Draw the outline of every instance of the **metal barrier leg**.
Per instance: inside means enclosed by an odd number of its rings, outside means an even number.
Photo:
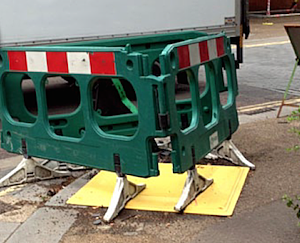
[[[32,158],[23,158],[21,162],[12,171],[2,178],[0,180],[0,187],[16,185],[29,182],[33,182],[39,180],[44,180],[48,179],[59,178],[67,176],[69,176],[72,174],[67,170],[57,170],[43,165],[43,163],[38,162]]]
[[[205,159],[216,160],[220,157],[212,153],[208,153],[205,157]]]
[[[179,212],[183,211],[198,195],[205,190],[213,183],[213,179],[207,179],[200,175],[198,173],[196,168],[192,169],[187,171],[187,178],[180,198],[174,209]]]
[[[137,185],[127,180],[126,176],[118,176],[116,184],[110,204],[108,209],[104,216],[103,220],[108,223],[112,221],[126,205],[126,203],[135,197],[143,190],[146,188],[146,184],[141,184]]]
[[[220,146],[215,149],[217,150],[215,150],[219,157],[227,160],[233,163],[234,164],[239,165],[246,166],[253,170],[255,169],[255,165],[248,161],[233,143],[231,140],[225,140]]]
[[[41,162],[40,163],[40,164],[47,167],[52,169],[56,171],[74,171],[85,170],[89,169],[88,167],[72,164],[61,162],[50,160],[45,160]]]

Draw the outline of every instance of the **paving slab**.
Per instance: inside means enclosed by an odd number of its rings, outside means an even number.
[[[46,196],[49,189],[45,187],[39,185],[35,183],[30,183],[32,184],[27,184],[23,187],[10,193],[10,195],[20,200],[23,200],[33,202],[43,202],[43,197],[45,197]]]
[[[279,107],[274,107],[273,110],[256,114],[250,115],[244,114],[240,114],[239,116],[239,120],[240,124],[251,123],[268,119],[276,118],[278,113]],[[280,115],[280,117],[286,117],[290,115],[294,111],[298,109],[294,107],[292,107],[284,106]]]
[[[286,207],[285,203],[281,201],[275,201],[266,205],[265,205],[250,212],[240,214],[204,230],[191,242],[196,243],[213,243],[217,242],[228,243],[253,243],[257,242],[262,243],[275,243],[300,242],[300,229],[297,225],[297,220],[296,213],[291,209]]]
[[[37,209],[37,206],[28,204],[26,204],[22,206],[18,206],[18,208],[14,210],[5,212],[5,213],[0,214],[0,221],[3,222],[22,223],[26,221]]]
[[[20,223],[6,222],[0,222],[0,243],[4,243],[9,237],[9,236],[13,234],[13,233],[20,225]]]
[[[76,219],[78,212],[73,209],[56,209],[44,207],[39,209],[24,223],[20,226],[6,242],[7,243],[18,243],[22,242],[39,243],[55,243],[59,242],[62,237],[65,233],[72,225]]]

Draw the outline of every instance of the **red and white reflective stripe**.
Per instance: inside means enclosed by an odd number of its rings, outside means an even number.
[[[218,37],[220,38],[217,38],[201,42],[183,46],[181,46],[177,48],[179,60],[179,69],[187,68],[193,66],[224,56],[225,52],[224,43],[224,38],[222,37]]]
[[[95,52],[91,53],[85,52],[49,52],[27,51],[8,51],[9,65],[11,71],[36,72],[62,73],[71,74],[92,74],[113,75],[117,74],[115,62],[115,54],[112,52]]]

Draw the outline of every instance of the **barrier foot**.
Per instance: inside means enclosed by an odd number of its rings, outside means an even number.
[[[208,153],[205,157],[205,159],[216,160],[220,157],[212,153]]]
[[[233,143],[231,140],[225,140],[220,146],[216,148],[216,151],[219,157],[227,160],[237,165],[246,166],[250,168],[251,170],[255,170],[255,165],[248,161]]]
[[[108,223],[112,221],[126,205],[126,203],[135,197],[143,190],[146,188],[146,184],[141,184],[137,185],[127,180],[126,176],[118,176],[115,188],[112,197],[109,207],[103,218],[104,221]]]
[[[74,171],[87,170],[88,168],[88,167],[72,164],[61,162],[50,160],[45,160],[41,162],[40,163],[40,164],[47,167],[52,169],[56,171]]]
[[[40,180],[45,180],[49,179],[65,177],[65,176],[69,176],[72,174],[68,171],[60,170],[56,170],[46,166],[39,162],[31,158],[23,158],[21,162],[10,172],[7,175],[0,179],[0,187],[10,186],[14,185],[18,185],[24,183],[32,182]]]
[[[180,198],[178,202],[174,208],[176,212],[177,211],[180,212],[184,210],[200,193],[204,191],[213,183],[213,179],[207,179],[203,176],[199,175],[196,168],[192,169],[187,171],[187,178]]]

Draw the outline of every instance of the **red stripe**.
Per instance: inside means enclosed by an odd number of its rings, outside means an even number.
[[[209,61],[209,53],[208,48],[207,41],[204,41],[199,43],[200,55],[201,62]]]
[[[27,71],[27,64],[26,55],[25,51],[8,51],[9,65],[10,70],[15,71]]]
[[[46,54],[47,58],[48,72],[61,73],[68,73],[68,65],[67,56],[66,52],[47,52]]]
[[[224,38],[222,37],[220,37],[216,39],[217,51],[218,57],[219,57],[225,54],[224,47]]]
[[[190,61],[189,48],[186,44],[186,46],[182,46],[177,48],[179,60],[179,69],[181,69],[186,68],[190,66]]]
[[[89,53],[90,57],[91,73],[94,74],[101,74],[112,75],[116,75],[115,56],[113,52],[97,52],[93,53]]]

